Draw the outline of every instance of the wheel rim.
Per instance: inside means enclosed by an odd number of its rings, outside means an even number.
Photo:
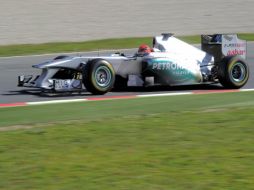
[[[245,65],[240,62],[235,63],[232,67],[231,72],[231,76],[230,74],[231,79],[235,82],[239,82],[238,83],[243,81],[245,79],[246,75],[246,69]]]
[[[111,77],[111,73],[109,69],[110,68],[108,68],[105,66],[101,66],[97,68],[95,72],[95,80],[97,85],[101,87],[106,87],[110,84],[112,76]]]

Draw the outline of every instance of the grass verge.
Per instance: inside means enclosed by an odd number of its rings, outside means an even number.
[[[253,164],[254,154],[253,140],[254,107],[253,92],[246,92],[242,93],[236,93],[170,97],[149,98],[78,103],[1,109],[0,121],[2,125],[26,124],[32,126],[38,123],[36,128],[31,129],[0,132],[0,189],[99,189],[149,189],[235,189],[252,189],[254,185],[254,168]]]
[[[152,37],[140,37],[138,38],[128,38],[114,39],[98,40],[94,41],[76,42],[62,42],[56,43],[34,44],[12,45],[0,46],[0,57],[6,56],[25,55],[41,54],[50,53],[76,52],[89,51],[107,49],[117,49],[134,48],[139,46],[140,44],[145,43],[151,45],[152,41]],[[194,36],[179,36],[180,39],[189,43],[200,43],[200,38],[199,34]],[[245,34],[239,34],[240,38],[250,41],[254,40],[254,33],[247,33]]]

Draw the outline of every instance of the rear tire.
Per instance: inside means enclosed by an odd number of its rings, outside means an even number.
[[[247,83],[249,76],[249,68],[246,62],[240,58],[236,56],[228,56],[230,57],[225,57],[219,65],[218,70],[218,77],[221,84],[226,88],[237,89],[242,87]]]
[[[83,83],[86,89],[93,94],[97,95],[101,95],[106,93],[110,91],[113,87],[115,80],[115,74],[114,70],[112,66],[108,61],[101,59],[96,59],[89,61],[84,67],[82,73],[82,77]]]

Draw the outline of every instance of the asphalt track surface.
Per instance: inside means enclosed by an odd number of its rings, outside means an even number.
[[[172,32],[178,35],[202,34],[203,33],[227,33],[254,32],[254,18],[253,14],[254,0],[154,0],[128,0],[124,1],[118,0],[38,0],[1,0],[0,11],[0,45],[7,44],[41,43],[45,42],[62,41],[84,41],[94,39],[98,39],[139,36],[152,36],[160,34],[163,32]]]
[[[40,90],[20,87],[17,87],[17,81],[18,75],[40,74],[41,69],[35,69],[31,67],[34,64],[40,63],[54,58],[57,55],[40,55],[36,56],[26,56],[14,57],[0,58],[0,103],[30,102],[43,101],[54,100],[58,100],[75,99],[84,98],[99,97],[90,94],[89,92],[84,91],[80,93],[67,93],[49,94],[41,93]],[[216,89],[220,90],[222,88],[217,85],[210,86],[198,85],[193,86],[169,87],[151,87],[147,88],[139,87],[130,87],[125,90],[121,91],[112,91],[102,96],[125,96],[132,95],[149,94],[153,94],[173,92],[186,92],[198,90],[212,90]],[[245,89],[254,88],[254,43],[250,41],[247,45],[248,50],[247,59],[250,69],[250,75],[248,83],[244,87]],[[99,52],[89,52],[87,53],[80,53],[83,55],[97,55]],[[130,54],[135,50],[126,50],[122,52],[125,52],[126,54]],[[110,51],[108,52],[100,52],[100,55],[107,54],[115,51]]]

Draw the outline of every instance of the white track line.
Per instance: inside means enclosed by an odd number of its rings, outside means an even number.
[[[254,91],[254,89],[240,89],[240,91],[246,92],[250,91]]]
[[[191,92],[181,92],[179,93],[168,93],[154,94],[149,94],[135,95],[138,97],[153,97],[168,96],[174,96],[181,95],[185,95],[194,94]]]
[[[27,105],[37,105],[50,104],[63,103],[78,102],[87,101],[87,99],[69,99],[65,100],[55,100],[45,101],[31,102],[27,102]]]

